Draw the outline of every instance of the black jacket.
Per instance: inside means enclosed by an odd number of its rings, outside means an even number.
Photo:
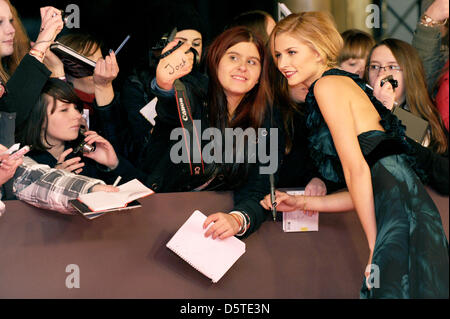
[[[140,72],[135,71],[123,83],[120,94],[120,107],[115,110],[116,116],[119,120],[116,124],[116,133],[112,139],[116,151],[128,159],[131,163],[136,164],[139,158],[144,145],[148,143],[153,125],[141,115],[140,110],[154,98],[154,94],[150,92],[150,82],[154,75],[151,75],[144,71]],[[142,74],[146,74],[145,78]]]
[[[51,74],[44,64],[39,62],[36,58],[26,54],[14,73],[6,84],[7,94],[0,99],[0,112],[16,113],[16,126],[20,126],[28,117],[31,110],[41,93],[41,91]]]
[[[266,165],[259,162],[249,164],[246,177],[242,175],[230,179],[229,165],[205,165],[205,174],[191,175],[189,164],[183,163],[173,163],[170,154],[172,148],[180,140],[169,140],[172,130],[181,126],[175,97],[164,97],[155,92],[158,96],[156,125],[140,161],[138,169],[133,170],[130,166],[124,174],[128,173],[127,179],[131,178],[130,174],[133,174],[156,192],[176,192],[191,191],[211,180],[215,175],[215,177],[204,190],[234,190],[234,210],[245,212],[250,217],[250,227],[246,233],[246,237],[255,230],[271,215],[260,206],[259,201],[270,192],[269,175],[260,174],[260,167]],[[182,79],[186,86],[194,120],[200,120],[202,125],[202,132],[210,126],[207,111],[207,81],[205,77],[198,78],[191,76]],[[284,148],[284,130],[278,129],[277,166],[282,159]],[[270,111],[268,110],[263,124],[264,128],[279,127],[279,117],[274,109],[274,125],[271,125]],[[203,148],[210,141],[202,141]],[[269,149],[270,145],[266,145],[266,149]],[[257,147],[261,147],[260,141]]]
[[[449,195],[449,164],[448,151],[444,154],[439,154],[428,148],[407,137],[407,140],[410,145],[414,156],[419,169],[420,169],[426,174],[426,180],[423,180],[424,183],[443,195]]]

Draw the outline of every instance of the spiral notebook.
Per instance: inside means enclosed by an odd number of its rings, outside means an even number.
[[[204,275],[211,279],[213,283],[217,283],[232,266],[245,252],[245,243],[234,237],[229,237],[223,240],[217,239],[213,240],[211,236],[204,238],[205,229],[203,229],[203,224],[207,217],[197,209],[174,235],[165,246],[170,249],[192,266]]]

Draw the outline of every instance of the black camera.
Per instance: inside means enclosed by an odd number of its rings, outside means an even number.
[[[83,153],[89,153],[94,152],[96,148],[95,143],[91,145],[86,143],[84,134],[87,130],[83,127],[80,128],[80,129],[78,138],[74,141],[73,152],[74,154]]]
[[[398,87],[398,81],[394,79],[392,75],[388,75],[388,76],[382,79],[380,84],[381,88],[387,82],[389,82],[394,90]]]
[[[152,47],[152,50],[155,52],[161,52],[167,45],[169,43],[174,39],[177,32],[177,28],[175,28],[169,33],[165,33],[160,39],[154,47]]]

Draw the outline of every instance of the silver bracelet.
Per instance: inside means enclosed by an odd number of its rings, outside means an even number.
[[[242,213],[243,212],[237,211],[233,211],[229,213],[231,214],[235,214],[240,216],[241,218],[242,216],[243,223],[241,227],[236,235],[238,236],[242,236],[246,232],[247,228],[247,221],[245,217]]]

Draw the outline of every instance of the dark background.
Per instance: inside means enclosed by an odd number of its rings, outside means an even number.
[[[31,40],[36,40],[40,25],[40,15],[39,8],[50,5],[65,10],[67,5],[72,3],[78,5],[80,9],[80,31],[87,31],[104,40],[106,50],[111,49],[115,50],[129,33],[132,37],[118,56],[119,64],[122,76],[126,75],[139,57],[145,54],[149,43],[159,39],[163,33],[167,32],[167,17],[170,13],[158,10],[162,3],[178,4],[177,3],[191,4],[200,15],[204,26],[203,38],[205,46],[224,29],[227,24],[237,15],[243,12],[257,9],[266,11],[275,17],[276,1],[272,0],[227,0],[223,1],[205,0],[186,0],[182,1],[172,0],[151,0],[147,1],[129,0],[35,0],[31,1],[19,0],[10,0],[16,8],[27,30]],[[63,33],[74,31],[65,29]],[[173,10],[178,10],[176,4]]]

